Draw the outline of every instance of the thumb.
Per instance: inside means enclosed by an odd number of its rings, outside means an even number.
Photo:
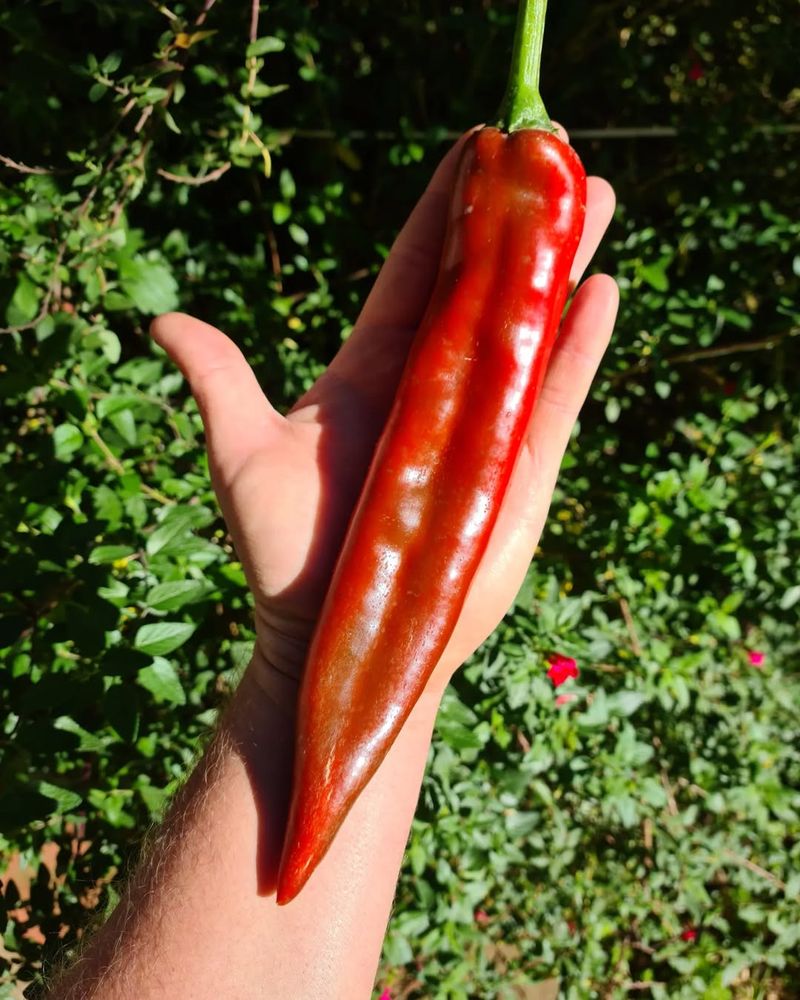
[[[269,443],[270,439],[283,420],[266,399],[250,366],[235,343],[219,330],[193,317],[179,313],[167,313],[156,318],[150,326],[151,335],[177,365],[188,380],[204,424],[209,455],[215,473],[225,485],[234,477],[248,457],[257,449]]]

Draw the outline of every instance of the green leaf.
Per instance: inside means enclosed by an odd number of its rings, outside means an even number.
[[[383,947],[383,954],[384,960],[393,966],[400,967],[409,964],[413,961],[414,954],[408,941],[405,937],[391,930],[387,935]]]
[[[99,345],[103,353],[110,363],[115,364],[119,361],[121,354],[121,344],[119,338],[113,331],[106,329],[97,330],[96,337]]]
[[[169,92],[165,87],[151,86],[146,88],[140,98],[141,105],[151,105],[166,100],[169,96]]]
[[[621,412],[621,408],[619,400],[615,397],[611,397],[606,401],[605,408],[605,416],[607,421],[612,424],[617,422]]]
[[[149,812],[154,819],[161,819],[163,811],[169,799],[169,791],[143,782],[137,789]]]
[[[306,246],[309,242],[309,236],[305,229],[295,223],[290,223],[289,227],[288,227],[291,238],[300,246]]]
[[[101,485],[93,493],[92,500],[97,518],[108,522],[112,526],[117,526],[121,521],[123,514],[123,508],[122,503],[115,491],[105,485]]]
[[[150,665],[139,670],[137,677],[138,684],[149,691],[158,701],[162,701],[177,705],[182,705],[186,703],[186,696],[176,669],[170,661],[160,656],[156,656]]]
[[[635,713],[640,706],[647,701],[647,695],[641,691],[627,690],[614,693],[607,698],[607,706],[609,713],[627,717]]]
[[[88,558],[88,562],[93,565],[99,565],[111,563],[122,559],[126,559],[135,554],[136,550],[127,545],[106,545],[104,546],[99,546],[92,550]]]
[[[577,720],[580,725],[590,728],[605,726],[607,724],[609,716],[609,709],[608,700],[603,689],[601,688],[594,694],[592,702],[587,711],[578,716]]]
[[[663,264],[654,264],[641,265],[639,269],[639,274],[642,279],[653,288],[658,291],[663,292],[667,290],[669,286],[669,282]]]
[[[55,428],[53,434],[53,440],[55,457],[60,461],[67,462],[82,446],[84,439],[82,432],[78,427],[70,423],[64,423]]]
[[[542,826],[542,816],[538,813],[532,812],[530,813],[514,813],[506,817],[505,821],[506,831],[509,836],[513,838],[524,838]]]
[[[448,744],[456,750],[482,749],[484,741],[475,731],[464,726],[459,723],[445,720],[437,720],[436,729],[437,734]]]
[[[73,791],[52,784],[43,780],[38,782],[36,787],[39,792],[57,803],[59,813],[65,813],[74,810],[83,801],[82,796]]]
[[[163,114],[166,125],[174,134],[182,134],[181,130],[174,118],[172,114],[168,109],[164,109]]]
[[[197,624],[180,622],[160,622],[153,624],[147,624],[140,627],[134,639],[134,648],[141,652],[155,656],[160,656],[173,651],[185,643],[195,631]]]
[[[649,505],[642,501],[637,501],[630,510],[628,516],[628,523],[630,527],[635,529],[641,527],[649,517]]]
[[[107,55],[100,66],[104,74],[109,75],[114,73],[120,67],[122,59],[122,54],[118,51],[114,51]]]
[[[98,736],[86,730],[69,716],[59,716],[53,723],[53,727],[57,730],[66,732],[78,737],[79,741],[78,749],[93,752],[102,752],[113,740],[107,737]]]
[[[146,606],[156,611],[171,611],[203,599],[214,589],[208,581],[200,580],[183,580],[162,583],[155,586],[148,592],[145,602]]]
[[[281,194],[284,200],[288,202],[292,200],[296,194],[296,187],[294,179],[288,169],[283,169],[280,174],[279,183]]]
[[[285,47],[285,42],[281,39],[274,36],[263,36],[248,44],[246,51],[246,55],[248,58],[261,56],[269,53],[282,51]]]
[[[213,521],[213,515],[207,508],[182,506],[170,509],[159,526],[153,532],[147,540],[146,548],[148,555],[153,556],[162,552],[166,553],[177,543],[191,537],[193,530],[207,525]]]
[[[794,606],[800,599],[800,584],[788,588],[781,597],[780,602],[780,608],[783,610],[788,610]]]
[[[110,421],[120,435],[128,444],[133,445],[137,444],[137,435],[136,424],[134,416],[130,409],[124,409],[111,414]]]
[[[96,405],[96,413],[102,419],[108,418],[114,414],[123,410],[136,408],[141,405],[141,397],[132,393],[114,393],[99,400]]]
[[[88,795],[89,802],[95,807],[112,827],[132,829],[135,825],[135,818],[128,813],[126,808],[131,802],[133,791],[128,789],[115,789],[107,790],[96,788],[90,791]]]
[[[248,93],[254,98],[261,99],[271,97],[288,89],[288,85],[281,85],[271,86],[260,81],[256,81],[250,89],[244,84],[245,97]]]
[[[170,269],[165,263],[140,256],[121,260],[119,266],[120,284],[126,294],[140,311],[146,314],[158,314],[176,309],[179,303],[177,283]]]
[[[24,273],[18,277],[16,287],[6,311],[6,320],[9,326],[21,325],[30,322],[37,315],[42,294],[42,290]]]
[[[283,202],[276,202],[273,206],[272,212],[273,220],[276,225],[282,225],[291,217],[292,211],[290,206]]]

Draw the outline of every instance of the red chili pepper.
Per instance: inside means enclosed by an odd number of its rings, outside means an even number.
[[[467,139],[457,170],[438,278],[348,531],[312,642],[300,693],[291,809],[278,883],[277,902],[286,903],[296,895],[321,859],[355,799],[377,769],[419,697],[450,638],[497,517],[539,391],[566,300],[570,269],[584,223],[586,176],[576,153],[553,132],[538,94],[538,68],[545,2],[523,0],[514,52],[515,72],[506,97],[508,132],[486,127]]]

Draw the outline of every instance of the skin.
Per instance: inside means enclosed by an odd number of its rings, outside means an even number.
[[[257,641],[253,658],[210,746],[177,799],[110,919],[93,937],[77,963],[54,985],[50,998],[238,1000],[283,996],[298,1000],[320,996],[350,1000],[370,996],[403,853],[419,791],[438,705],[449,678],[498,624],[521,584],[542,530],[563,453],[613,329],[618,299],[616,284],[606,275],[594,275],[577,290],[563,324],[542,392],[497,523],[452,638],[423,695],[377,773],[353,807],[329,851],[301,894],[286,907],[275,905],[274,889],[291,775],[294,703],[307,645],[347,523],[434,280],[443,236],[447,202],[459,144],[445,157],[398,238],[351,335],[326,372],[285,418],[270,407],[240,349],[219,330],[181,313],[156,319],[151,334],[187,376],[205,425],[213,483],[255,598]],[[613,215],[614,195],[606,181],[589,177],[586,224],[571,276],[576,286]]]

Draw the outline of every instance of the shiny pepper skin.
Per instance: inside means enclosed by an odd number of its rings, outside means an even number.
[[[567,298],[570,269],[583,228],[587,182],[579,158],[567,144],[547,130],[525,129],[508,134],[486,127],[467,139],[457,171],[438,277],[348,531],[311,645],[300,693],[291,809],[278,882],[277,902],[286,903],[297,894],[325,853],[353,802],[379,766],[425,686],[451,636],[500,509],[534,407]]]

